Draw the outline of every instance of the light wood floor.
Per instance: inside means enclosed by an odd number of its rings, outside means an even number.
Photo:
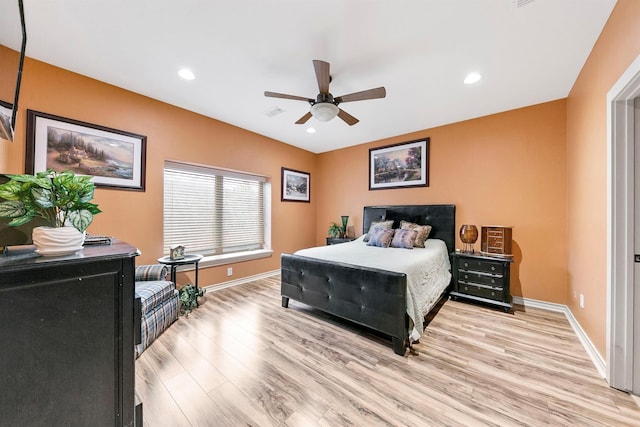
[[[287,310],[280,306],[279,276],[205,294],[200,305],[188,318],[182,317],[151,345],[136,362],[136,389],[143,402],[145,426],[520,426],[640,426],[640,409],[631,396],[608,387],[595,368],[562,314],[520,307],[509,313],[461,302],[446,301],[439,308],[414,352],[401,357],[393,353],[390,341],[334,319],[293,301]]]

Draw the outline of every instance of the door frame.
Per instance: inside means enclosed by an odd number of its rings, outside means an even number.
[[[634,317],[634,179],[635,168],[634,151],[634,99],[640,96],[640,56],[638,56],[609,91],[607,95],[607,305],[606,324],[607,338],[606,354],[607,366],[606,373],[609,386],[630,392],[633,385]]]

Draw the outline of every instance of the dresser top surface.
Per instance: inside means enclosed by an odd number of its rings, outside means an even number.
[[[134,257],[140,254],[138,249],[125,242],[113,240],[111,244],[99,245],[88,245],[79,250],[75,253],[61,256],[42,256],[36,253],[34,246],[27,246],[19,248],[13,248],[9,250],[8,254],[0,255],[0,269],[13,269],[38,266],[43,265],[52,265],[57,263],[80,262],[91,260],[93,258],[119,258]]]
[[[490,261],[513,262],[513,257],[500,256],[495,254],[490,254],[481,252],[477,252],[469,253],[456,250],[457,251],[451,254],[451,255],[456,257],[460,257],[473,258]]]

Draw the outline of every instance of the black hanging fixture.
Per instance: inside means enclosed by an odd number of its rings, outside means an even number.
[[[314,68],[319,89],[319,93],[315,99],[299,96],[265,91],[263,95],[270,97],[306,101],[311,105],[310,110],[294,123],[299,124],[305,124],[313,115],[317,120],[325,122],[329,121],[337,116],[350,126],[356,124],[359,120],[347,113],[339,107],[340,103],[382,98],[386,97],[386,91],[384,87],[380,87],[336,97],[329,93],[329,85],[331,81],[330,70],[330,63],[319,60],[313,60]]]
[[[6,129],[6,133],[12,143],[14,138],[16,120],[18,109],[18,104],[21,82],[27,40],[25,18],[24,13],[23,0],[18,0],[22,33],[22,41],[16,85],[15,93],[10,124],[10,129]],[[0,120],[0,127],[2,124]]]

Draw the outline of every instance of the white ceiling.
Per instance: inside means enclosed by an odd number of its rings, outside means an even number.
[[[205,115],[310,151],[318,153],[561,98],[567,96],[617,0],[518,0],[525,5],[515,8],[513,0],[95,0],[24,0],[27,31],[27,56]],[[341,108],[361,121],[350,127],[338,118],[323,124],[312,117],[305,126],[293,123],[310,109],[307,102],[263,97],[264,90],[314,98],[318,91],[312,62],[315,58],[331,63],[331,94],[337,96],[381,86],[387,89],[387,98],[340,104]],[[17,0],[0,0],[0,44],[19,50],[21,40]],[[475,85],[463,85],[464,76],[473,70],[485,76]],[[180,67],[190,67],[197,79],[185,82],[176,74]],[[265,112],[279,106],[284,112],[269,118]],[[314,135],[305,132],[309,124],[318,130]]]

